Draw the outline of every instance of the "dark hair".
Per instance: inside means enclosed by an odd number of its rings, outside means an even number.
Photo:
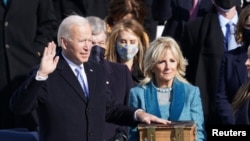
[[[247,41],[244,41],[243,32],[245,24],[248,19],[248,18],[250,15],[250,5],[249,5],[245,7],[244,7],[241,12],[239,16],[239,17],[236,27],[235,35],[237,43],[244,43]]]
[[[248,83],[243,84],[239,89],[236,94],[232,102],[232,108],[234,113],[236,113],[241,106],[247,101],[250,100],[250,82],[246,82]]]
[[[125,15],[130,14],[132,15],[132,19],[133,18],[139,22],[139,23],[143,25],[146,15],[146,10],[144,2],[141,0],[110,0],[109,2],[108,11],[108,15],[106,18],[106,20],[107,24],[111,27],[113,27],[115,23],[121,20]]]

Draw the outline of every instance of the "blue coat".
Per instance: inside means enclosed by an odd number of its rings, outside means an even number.
[[[244,47],[239,47],[235,49],[224,54],[220,68],[220,70],[218,86],[216,94],[216,108],[222,124],[235,124],[235,120],[231,104],[234,97],[237,91],[243,83],[247,82],[247,72],[246,68],[244,64],[247,58],[246,48]]]
[[[187,83],[182,82],[177,79],[175,79],[173,85],[172,98],[170,106],[170,109],[165,109],[170,111],[169,112],[169,117],[161,117],[172,121],[188,120],[192,120],[196,122],[197,130],[197,141],[202,141],[206,140],[206,134],[204,128],[204,118],[201,100],[199,88],[195,86],[193,86]],[[149,83],[143,86],[139,85],[135,87],[130,90],[129,101],[129,106],[136,108],[140,108],[152,114],[157,115],[159,110],[159,108],[157,100],[156,90],[150,81]],[[136,128],[130,128],[129,131],[129,137],[130,141],[136,141],[138,140],[138,136]],[[152,94],[154,95],[146,96],[146,94]]]

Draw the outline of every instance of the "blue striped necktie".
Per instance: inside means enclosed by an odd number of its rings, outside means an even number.
[[[227,49],[228,51],[233,49],[237,48],[238,44],[236,42],[234,34],[235,34],[235,27],[234,23],[230,22],[226,24],[226,30],[227,28],[226,33],[227,47]]]
[[[80,83],[86,97],[88,97],[89,93],[88,95],[88,89],[84,81],[82,74],[82,67],[78,67],[75,69],[77,78],[79,82]]]

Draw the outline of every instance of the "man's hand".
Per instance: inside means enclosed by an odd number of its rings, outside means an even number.
[[[151,114],[144,112],[146,111],[140,110],[136,112],[136,114],[137,120],[143,123],[149,124],[152,123],[158,123],[165,124],[169,124],[172,122],[164,119],[162,119],[157,117]]]
[[[46,77],[55,70],[56,67],[59,60],[59,56],[56,56],[55,58],[56,50],[56,46],[54,42],[49,42],[47,47],[44,48],[44,52],[41,60],[40,66],[38,71],[38,75],[41,76]]]

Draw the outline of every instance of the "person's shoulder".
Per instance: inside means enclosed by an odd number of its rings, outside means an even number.
[[[246,54],[247,50],[244,46],[239,46],[241,47],[238,47],[234,49],[224,53],[226,54],[224,55],[238,55],[243,53]]]
[[[200,94],[200,88],[196,85],[195,85],[188,83],[184,83],[184,85],[186,96],[190,97],[190,98],[199,96]]]
[[[131,88],[131,91],[138,92],[145,91],[145,90],[147,87],[147,85],[141,85],[139,84]]]
[[[126,65],[114,62],[112,62],[105,60],[105,61],[104,65],[105,63],[105,67],[107,67],[107,69],[116,70],[114,71],[119,71],[121,73],[126,73],[124,72],[129,73],[129,70],[127,66]]]
[[[127,67],[126,65],[119,63],[109,61],[105,60],[110,66],[118,68],[123,68],[123,69]]]
[[[97,62],[92,60],[87,60],[89,61],[85,63],[85,65],[96,70],[102,70],[100,71],[104,70],[103,64],[102,66],[101,64]]]
[[[183,83],[184,86],[186,90],[194,90],[199,89],[199,87],[195,85],[188,82],[180,82]]]

